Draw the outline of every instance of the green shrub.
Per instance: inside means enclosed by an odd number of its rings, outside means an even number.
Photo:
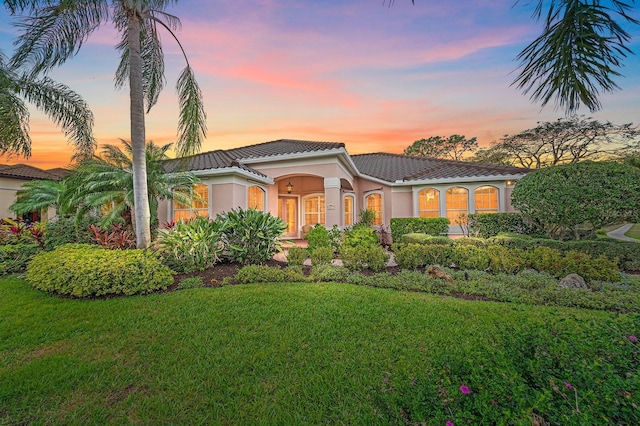
[[[41,249],[38,244],[15,244],[11,245],[4,245],[0,246],[0,276],[15,273],[20,273],[25,271],[29,262]]]
[[[308,241],[308,249],[311,254],[316,248],[326,248],[331,247],[330,238],[328,230],[321,224],[316,224],[307,234],[304,238]]]
[[[431,265],[449,265],[453,259],[453,250],[451,246],[432,244],[400,244],[394,246],[395,260],[399,267],[403,269],[411,269],[413,270]]]
[[[302,266],[305,260],[309,257],[307,249],[302,247],[288,247],[287,260],[288,264],[292,266]]]
[[[361,225],[357,225],[345,232],[344,238],[341,251],[343,251],[348,248],[360,248],[379,247],[378,237],[372,228]]]
[[[361,225],[367,227],[372,227],[375,220],[376,212],[372,209],[365,209],[360,212],[360,218],[359,225]]]
[[[484,271],[488,269],[491,261],[485,249],[470,245],[461,245],[459,246],[454,246],[452,256],[453,263],[462,269],[472,269]]]
[[[335,225],[328,231],[330,247],[333,249],[334,253],[339,253],[341,249],[343,241],[343,233],[337,225]]]
[[[423,233],[435,236],[447,235],[449,230],[449,220],[446,218],[391,218],[390,223],[391,232],[393,241],[399,241],[401,236],[410,233]]]
[[[221,222],[227,244],[225,252],[225,257],[232,261],[244,264],[251,264],[262,263],[270,259],[278,252],[282,251],[282,243],[279,239],[287,228],[286,224],[283,220],[268,213],[252,209],[244,210],[240,208],[217,216],[216,220]]]
[[[330,264],[334,257],[334,252],[332,248],[328,247],[318,247],[310,253],[311,264],[313,265]]]
[[[340,257],[343,261],[344,266],[350,270],[363,270],[368,268],[375,272],[382,271],[386,266],[389,256],[382,247],[378,246],[350,247],[343,246]]]
[[[568,241],[563,244],[566,250],[575,250],[584,252],[595,258],[602,255],[606,256],[611,260],[618,259],[620,268],[625,271],[632,272],[640,272],[640,244],[636,242],[630,242],[614,240],[588,240],[584,241],[580,240],[578,241]]]
[[[485,238],[467,237],[462,237],[464,238],[460,238],[453,240],[453,244],[461,246],[462,245],[470,245],[482,248],[487,247],[489,244],[488,240],[484,239]]]
[[[204,217],[197,216],[188,221],[177,221],[173,228],[160,230],[157,245],[157,249],[163,263],[176,272],[185,273],[209,268],[219,261],[225,248],[222,224]]]
[[[177,289],[180,290],[196,288],[202,287],[203,283],[203,281],[202,277],[189,277],[181,280],[178,284]]]
[[[292,267],[283,269],[275,267],[271,267],[264,265],[248,265],[241,268],[236,275],[235,280],[236,282],[241,284],[262,283],[295,282],[303,282],[308,281],[299,268]]]
[[[524,218],[522,214],[515,212],[507,213],[495,213],[473,214],[468,214],[468,221],[469,231],[471,235],[476,235],[483,238],[488,238],[503,233],[511,233],[529,235],[533,235],[537,234],[535,227],[531,226]]]
[[[350,274],[350,271],[346,268],[340,266],[336,266],[328,264],[322,264],[318,265],[313,265],[311,272],[310,280],[321,282],[345,282]]]
[[[524,255],[530,267],[538,271],[545,272],[555,276],[554,271],[559,270],[562,257],[561,251],[554,248],[543,246],[536,246],[531,249],[526,251]]]
[[[88,216],[78,220],[72,217],[60,218],[56,220],[46,222],[43,239],[44,249],[49,251],[61,245],[74,243],[79,244],[88,244],[93,242],[93,234],[89,227],[90,225],[99,223],[98,218]]]
[[[421,233],[410,233],[401,236],[397,241],[401,243],[433,244],[440,245],[453,245],[455,241],[445,236],[435,236],[427,234]]]
[[[28,265],[26,278],[35,288],[52,293],[81,297],[88,297],[108,295],[123,295],[142,294],[165,288],[173,282],[172,271],[162,264],[152,252],[145,250],[108,250],[98,246],[81,244],[71,244],[58,247],[50,252],[42,252],[35,256]]]
[[[601,256],[594,258],[585,253],[572,250],[565,252],[560,265],[560,273],[557,277],[565,276],[572,273],[576,273],[582,276],[587,282],[596,281],[617,282],[620,278],[620,274],[617,265],[617,260],[610,260],[605,256]]]
[[[486,248],[486,253],[489,259],[489,266],[494,273],[499,273],[514,274],[524,269],[527,264],[527,260],[522,250],[513,248],[508,248],[497,245],[491,245]]]

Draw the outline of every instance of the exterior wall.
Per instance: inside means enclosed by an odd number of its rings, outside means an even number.
[[[16,217],[15,213],[9,211],[9,206],[15,202],[16,198],[16,192],[21,188],[24,183],[29,182],[26,180],[7,178],[0,178],[0,218],[10,217],[11,219]]]

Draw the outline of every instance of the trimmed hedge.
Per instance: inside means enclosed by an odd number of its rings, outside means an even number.
[[[391,234],[394,241],[399,241],[400,237],[403,235],[411,233],[423,233],[435,236],[448,235],[450,221],[446,218],[439,218],[391,218],[390,223]]]
[[[52,293],[72,296],[80,298],[109,295],[123,295],[142,294],[165,288],[173,283],[172,271],[161,263],[152,252],[145,250],[108,250],[98,246],[82,244],[66,244],[48,252],[43,252],[35,256],[28,265],[26,278],[35,288]]]
[[[491,244],[496,244],[511,248],[530,249],[537,246],[542,246],[552,248],[564,253],[568,251],[578,251],[586,253],[593,258],[597,258],[603,256],[612,261],[617,261],[621,270],[629,272],[640,272],[640,243],[601,239],[595,240],[565,241],[561,241],[544,238],[534,238],[523,235],[513,234],[500,234],[488,239]]]
[[[528,235],[533,235],[537,233],[535,228],[526,222],[522,214],[516,212],[504,213],[495,213],[469,214],[468,219],[469,233],[484,238],[492,237],[500,233],[514,233]]]

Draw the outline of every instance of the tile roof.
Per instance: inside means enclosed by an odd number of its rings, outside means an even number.
[[[220,150],[216,150],[178,159],[169,160],[165,166],[167,171],[172,172],[183,170],[193,171],[231,168],[236,167],[260,176],[267,177],[262,173],[257,171],[240,163],[230,156],[228,151]]]
[[[4,165],[0,166],[0,177],[6,177],[27,180],[60,180],[62,177],[56,172],[52,173],[29,165],[21,164],[15,165]]]
[[[71,172],[70,170],[63,168],[53,168],[51,169],[47,169],[46,172],[50,174],[52,174],[56,176],[60,179],[62,179],[68,176]]]
[[[384,153],[373,153],[369,154],[353,155],[352,160],[362,174],[377,178],[388,182],[468,178],[503,176],[508,175],[518,175],[527,173],[529,169],[507,166],[449,160]]]
[[[345,147],[344,143],[334,142],[325,142],[283,139],[271,141],[233,149],[227,151],[232,158],[237,159],[248,159],[269,157],[302,153],[306,153],[333,150]]]

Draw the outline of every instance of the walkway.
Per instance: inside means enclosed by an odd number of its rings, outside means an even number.
[[[636,239],[628,237],[624,235],[633,225],[634,224],[626,224],[622,226],[613,231],[607,233],[607,235],[611,238],[617,239],[625,241],[638,242]]]

